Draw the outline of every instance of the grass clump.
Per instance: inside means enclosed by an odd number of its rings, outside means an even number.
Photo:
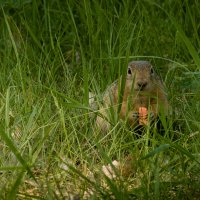
[[[199,154],[200,142],[199,69],[200,65],[199,50],[200,45],[199,30],[199,3],[186,0],[173,2],[169,1],[98,1],[38,1],[34,0],[20,1],[1,1],[0,44],[1,73],[0,84],[0,133],[1,139],[0,150],[0,199],[67,199],[71,198],[112,199],[198,199],[199,193],[199,175],[200,165]],[[91,117],[89,105],[88,92],[93,91],[101,100],[101,94],[107,86],[124,73],[128,60],[150,60],[166,84],[173,112],[168,121],[177,125],[173,129],[167,124],[164,135],[160,135],[158,131],[154,130],[151,136],[147,129],[140,138],[136,138],[134,133],[122,125],[117,124],[105,135],[95,129],[95,117]],[[134,176],[127,178],[119,177],[115,180],[111,180],[102,175],[101,167],[116,159],[123,162],[127,154],[131,154],[135,159],[132,170]]]

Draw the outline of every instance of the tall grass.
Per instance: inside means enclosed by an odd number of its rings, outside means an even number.
[[[200,66],[199,50],[200,46],[199,29],[199,10],[200,4],[196,1],[134,1],[124,0],[119,2],[115,0],[109,1],[46,1],[26,0],[22,1],[1,1],[0,42],[1,75],[0,82],[0,118],[1,122],[0,131],[1,140],[0,173],[0,199],[67,199],[78,194],[80,198],[105,199],[181,199],[199,198],[199,157],[200,139],[199,132],[200,128],[199,81],[200,75],[198,70]],[[126,68],[128,61],[133,60],[150,60],[166,84],[169,98],[173,111],[162,135],[155,129],[144,131],[142,137],[137,138],[135,133],[122,124],[113,124],[112,128],[107,134],[103,134],[95,128],[95,116],[91,117],[91,113],[96,114],[89,106],[88,94],[90,90],[97,95],[97,101],[101,101],[101,95],[108,85],[126,73]],[[101,174],[101,166],[110,163],[115,159],[124,161],[127,154],[131,154],[135,160],[132,164],[131,172],[133,176],[126,178],[120,176],[115,180],[111,180]],[[86,197],[86,193],[92,191],[92,195]],[[171,124],[176,124],[172,129]]]

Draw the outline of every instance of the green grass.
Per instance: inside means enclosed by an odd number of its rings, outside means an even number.
[[[93,1],[84,0],[48,1],[25,0],[21,1],[5,1],[1,1],[0,26],[0,64],[1,68],[0,85],[0,186],[0,199],[68,199],[70,195],[80,194],[81,200],[86,190],[93,190],[92,199],[198,199],[200,192],[199,188],[200,156],[200,92],[200,72],[200,39],[199,35],[200,27],[200,4],[196,1],[182,0],[174,1],[133,1],[129,0]],[[160,135],[154,128],[152,136],[147,129],[141,138],[136,139],[135,134],[122,124],[114,125],[106,135],[95,129],[95,118],[89,116],[90,111],[87,92],[91,91],[97,94],[97,99],[101,100],[101,94],[108,85],[125,73],[127,64],[131,60],[150,60],[155,67],[157,72],[165,82],[173,111],[166,126],[164,135]],[[101,167],[115,159],[124,161],[126,154],[132,154],[135,159],[133,166],[133,176],[128,178],[119,177],[115,181],[102,176]],[[170,122],[176,124],[174,130],[170,127]],[[91,172],[95,175],[91,179]]]

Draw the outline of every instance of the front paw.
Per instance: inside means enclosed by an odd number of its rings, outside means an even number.
[[[150,121],[154,120],[155,116],[155,115],[152,111],[151,113],[150,111],[149,116]]]
[[[139,113],[137,112],[133,112],[132,115],[133,119],[135,119],[135,120],[139,118]]]

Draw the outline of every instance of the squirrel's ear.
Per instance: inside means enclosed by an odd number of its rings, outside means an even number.
[[[132,74],[132,71],[130,67],[128,67],[128,69],[127,74],[130,75]]]

